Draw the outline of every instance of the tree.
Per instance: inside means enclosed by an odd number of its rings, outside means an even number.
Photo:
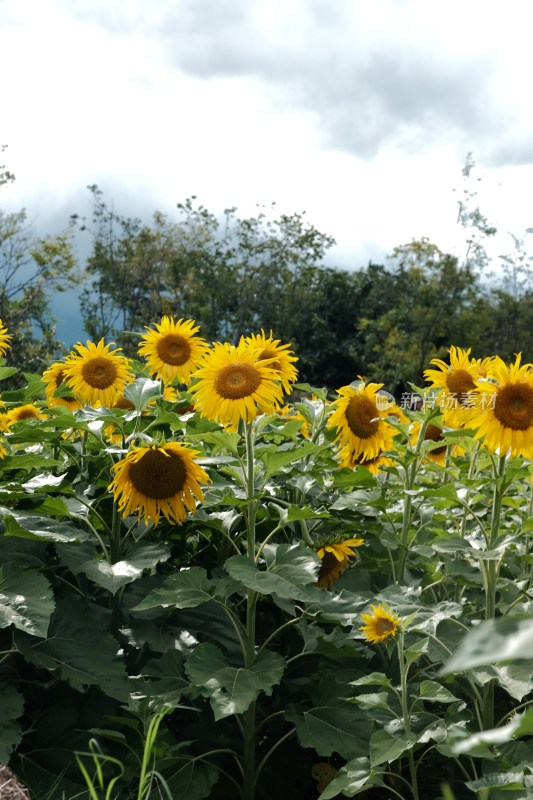
[[[295,318],[301,320],[308,295],[315,283],[315,271],[333,239],[307,223],[302,214],[284,215],[272,220],[264,213],[245,219],[237,217],[235,208],[225,209],[221,220],[191,198],[177,205],[179,220],[171,223],[166,216],[157,211],[150,226],[137,219],[119,216],[106,204],[98,187],[92,185],[93,215],[90,231],[93,237],[92,250],[87,262],[87,271],[95,278],[82,297],[81,311],[86,329],[92,338],[112,338],[133,355],[135,348],[135,334],[164,314],[197,319],[205,337],[236,342],[241,336],[264,327],[286,337],[295,333]]]
[[[78,279],[71,228],[56,236],[36,237],[33,233],[24,209],[14,212],[6,212],[0,208],[0,318],[12,336],[12,345],[6,356],[6,361],[26,371],[42,371],[61,350],[61,343],[56,339],[55,320],[51,314],[49,296],[51,292],[61,292],[73,286]],[[0,186],[14,180],[14,175],[0,165]]]

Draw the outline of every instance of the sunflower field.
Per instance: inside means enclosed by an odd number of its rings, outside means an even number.
[[[20,372],[0,362],[0,381],[17,377],[19,387],[1,392],[0,436],[0,760],[28,787],[32,800],[268,800],[325,800],[358,796],[375,800],[508,800],[533,797],[533,619],[531,566],[533,522],[533,365],[489,355],[480,360],[451,345],[448,358],[427,364],[425,384],[395,399],[382,384],[360,376],[334,391],[298,383],[298,364],[290,346],[262,331],[242,338],[237,345],[205,341],[195,321],[166,316],[138,334],[137,359],[128,359],[114,343],[86,341],[40,374]],[[13,337],[0,323],[0,357],[8,353]]]

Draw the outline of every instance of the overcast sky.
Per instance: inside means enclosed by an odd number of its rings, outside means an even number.
[[[243,215],[275,200],[279,212],[305,211],[311,223],[338,241],[329,260],[345,267],[364,266],[370,258],[380,262],[395,246],[426,235],[444,250],[461,249],[462,241],[456,223],[458,193],[462,188],[461,170],[470,151],[476,160],[481,207],[501,230],[519,234],[533,223],[533,106],[531,100],[533,4],[527,0],[297,0],[0,0],[1,144],[9,145],[1,160],[16,174],[16,184],[2,190],[0,202],[10,210],[24,206],[40,230],[88,207],[87,185],[97,183],[119,212],[144,216],[157,209],[172,214],[176,204],[194,193],[213,213],[234,205]]]

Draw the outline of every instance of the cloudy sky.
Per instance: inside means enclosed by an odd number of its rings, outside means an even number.
[[[0,0],[1,144],[9,145],[1,160],[16,174],[16,184],[3,189],[0,201],[8,210],[24,206],[40,231],[67,220],[71,212],[88,210],[87,184],[97,183],[118,212],[146,216],[156,209],[172,214],[176,204],[194,193],[213,213],[234,205],[243,215],[273,201],[281,212],[305,211],[311,223],[338,241],[329,261],[343,267],[365,266],[369,259],[380,262],[394,246],[426,235],[443,249],[460,252],[463,242],[456,222],[458,197],[463,188],[461,170],[470,151],[476,161],[480,205],[501,230],[519,234],[533,222],[530,199],[533,180],[533,109],[530,86],[533,64],[530,36],[533,11],[530,0],[330,0]]]

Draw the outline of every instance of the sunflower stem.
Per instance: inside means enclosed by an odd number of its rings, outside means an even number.
[[[256,704],[253,700],[243,715],[242,721],[243,733],[243,777],[242,800],[254,800],[255,794],[256,772],[256,756],[255,752],[256,734]],[[251,563],[255,568],[255,527],[257,504],[254,498],[255,490],[254,434],[252,422],[246,422],[245,427],[246,459],[246,487],[248,504],[246,517],[247,537],[247,555]],[[246,630],[244,659],[246,668],[250,667],[255,660],[256,616],[257,593],[248,588],[246,607]]]
[[[505,489],[503,479],[505,471],[506,456],[500,456],[499,462],[494,465],[494,479],[490,534],[488,545],[489,552],[495,549],[499,535],[502,502]],[[496,587],[501,559],[491,558],[486,563],[486,567],[483,571],[485,587],[485,616],[486,620],[495,618],[496,606]],[[483,725],[485,730],[491,730],[494,726],[494,679],[484,685]]]
[[[400,632],[397,641],[397,646],[401,685],[400,688],[403,723],[406,736],[409,737],[411,733],[410,718],[407,689],[407,678],[408,668],[404,653],[403,640],[403,632]],[[417,777],[416,767],[412,748],[408,749],[408,758],[411,782],[413,800],[419,800]]]
[[[405,466],[405,477],[404,488],[406,492],[403,511],[402,528],[400,536],[397,579],[398,583],[402,583],[404,576],[409,548],[409,535],[411,523],[412,511],[412,491],[414,487],[419,465],[419,458],[427,427],[431,420],[436,414],[434,409],[422,423],[420,429],[417,441],[412,455],[412,459],[411,463]]]

